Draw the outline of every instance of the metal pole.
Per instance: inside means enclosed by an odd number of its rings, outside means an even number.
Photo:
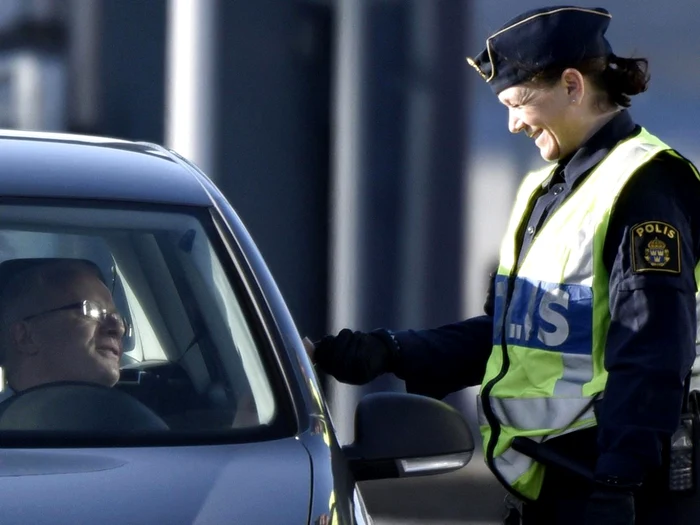
[[[332,129],[334,133],[332,148],[332,171],[330,189],[330,232],[329,247],[330,253],[329,276],[329,329],[333,334],[344,327],[358,326],[362,301],[363,263],[364,258],[362,238],[363,222],[363,166],[364,162],[363,125],[363,78],[365,71],[363,60],[365,33],[365,12],[364,0],[344,0],[336,4],[337,30],[334,64]],[[342,384],[329,378],[329,387],[331,411],[341,442],[347,443],[352,441],[354,410],[360,394],[357,388]]]
[[[101,90],[99,74],[100,57],[99,46],[101,15],[101,3],[93,0],[71,0],[69,25],[71,37],[69,41],[69,62],[71,85],[68,92],[70,117],[69,124],[73,131],[88,132],[95,131],[100,121],[100,108]]]
[[[435,232],[430,231],[430,199],[431,183],[435,175],[431,169],[431,160],[439,146],[433,139],[436,123],[436,95],[433,89],[435,64],[438,53],[436,38],[438,27],[438,0],[431,1],[411,0],[409,53],[410,63],[406,86],[407,96],[406,119],[406,146],[404,150],[403,184],[401,189],[405,204],[402,209],[402,231],[399,243],[401,256],[398,262],[400,277],[398,313],[401,327],[422,327],[426,321],[426,312],[429,308],[430,266],[431,259],[429,239]]]
[[[213,118],[216,106],[215,97],[215,75],[217,28],[217,0],[169,0],[167,20],[165,139],[166,145],[194,162],[204,171],[213,177],[215,123]]]
[[[346,326],[355,325],[359,320],[359,307],[361,303],[358,293],[362,279],[360,263],[362,259],[360,238],[362,215],[362,178],[364,156],[362,118],[363,99],[362,78],[364,74],[363,59],[364,22],[363,9],[364,0],[345,0],[337,4],[337,38],[333,92],[333,130],[335,134],[332,146],[331,205],[330,270],[330,329],[335,331]]]

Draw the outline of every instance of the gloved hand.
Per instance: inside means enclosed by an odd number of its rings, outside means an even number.
[[[586,506],[584,524],[587,525],[634,525],[635,521],[634,498],[632,491],[624,490],[616,490],[598,489],[592,493]]]
[[[397,358],[398,348],[390,333],[385,330],[377,330],[367,333],[342,329],[337,336],[329,335],[316,342],[313,354],[313,360],[322,371],[331,375],[341,382],[360,385],[367,383],[384,373],[393,371],[394,363]]]

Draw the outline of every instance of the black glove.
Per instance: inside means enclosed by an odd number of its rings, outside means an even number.
[[[635,521],[634,496],[632,490],[617,490],[597,489],[592,493],[586,506],[584,524],[587,525],[634,525]]]
[[[341,382],[360,385],[370,382],[381,374],[393,371],[399,348],[387,330],[378,330],[368,333],[343,329],[336,336],[328,335],[315,343],[314,360],[321,370],[331,375]]]

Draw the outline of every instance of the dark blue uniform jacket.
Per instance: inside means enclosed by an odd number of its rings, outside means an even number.
[[[598,405],[598,429],[574,432],[578,436],[553,438],[550,443],[562,442],[564,451],[574,455],[594,453],[592,464],[599,476],[615,476],[638,481],[661,462],[662,444],[678,426],[685,378],[695,358],[696,286],[694,269],[700,257],[700,183],[685,162],[664,153],[640,169],[624,188],[612,212],[604,248],[604,262],[610,276],[610,300],[611,322],[605,350],[605,363],[609,376],[603,398]],[[400,347],[397,375],[405,380],[409,391],[439,398],[465,387],[481,384],[492,343],[493,318],[487,315],[433,329],[400,331],[393,333]],[[555,175],[537,200],[523,231],[519,260],[523,259],[533,238],[548,218],[618,142],[641,131],[627,112],[622,111],[598,131],[573,155],[559,162]],[[679,272],[655,271],[644,259],[644,247],[634,240],[635,229],[646,223],[671,225],[681,238],[677,246],[670,243],[672,265]]]

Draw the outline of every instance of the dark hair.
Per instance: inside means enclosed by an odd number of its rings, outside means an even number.
[[[534,74],[530,81],[538,85],[551,86],[558,82],[564,70],[570,68],[576,69],[590,81],[601,93],[606,99],[598,101],[600,105],[612,105],[628,108],[631,104],[630,97],[646,91],[650,77],[648,73],[648,60],[644,58],[624,58],[611,55],[605,58],[595,58],[582,61],[577,64],[553,68]]]

